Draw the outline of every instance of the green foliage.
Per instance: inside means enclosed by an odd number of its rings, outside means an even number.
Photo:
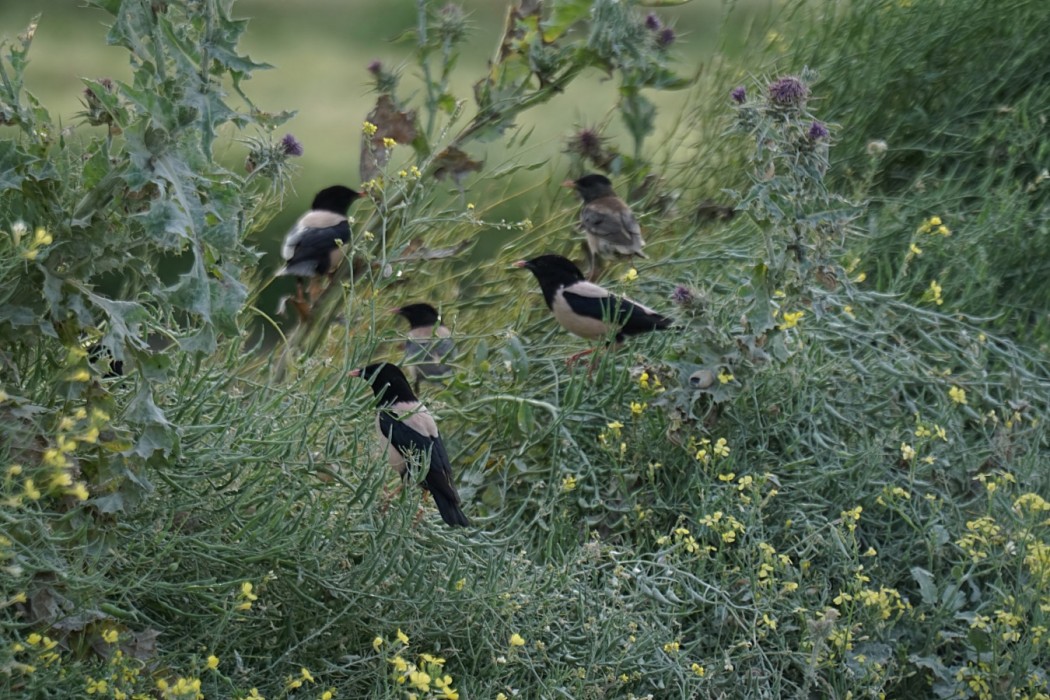
[[[855,136],[842,115],[862,110],[835,87],[863,70],[836,64],[873,14],[899,11],[881,1],[851,3],[807,63],[756,54],[745,88],[740,100],[728,94],[743,71],[727,64],[703,77],[669,144],[646,153],[644,106],[625,91],[620,111],[639,127],[630,159],[599,134],[597,152],[573,151],[574,163],[618,162],[637,183],[626,195],[646,229],[651,258],[603,283],[675,316],[679,328],[600,353],[592,374],[563,362],[581,344],[556,327],[534,287],[507,263],[544,250],[574,251],[576,206],[547,195],[526,220],[507,222],[492,212],[520,191],[513,176],[545,166],[513,118],[567,88],[577,71],[600,65],[629,87],[657,88],[669,67],[634,4],[565,2],[514,5],[492,69],[477,81],[478,116],[466,118],[449,80],[470,23],[458,10],[420,2],[413,49],[426,80],[417,121],[394,71],[376,65],[377,104],[361,142],[373,203],[359,209],[346,277],[331,284],[317,314],[277,349],[246,348],[237,326],[250,313],[253,253],[244,240],[282,189],[289,153],[269,132],[281,118],[226,106],[224,88],[236,91],[255,66],[235,52],[244,25],[216,4],[112,3],[114,39],[135,57],[130,85],[90,81],[81,128],[60,134],[20,84],[30,34],[6,50],[1,105],[20,132],[3,153],[0,335],[3,339],[0,546],[0,686],[8,695],[205,697],[669,697],[746,696],[1037,697],[1047,692],[1050,545],[1047,465],[1050,378],[1038,326],[988,321],[989,281],[1013,287],[993,255],[1012,255],[1019,276],[1032,280],[1036,265],[994,245],[1046,221],[1026,178],[995,169],[970,182],[966,210],[945,208],[955,184],[933,177],[934,157],[914,172],[939,186],[889,191],[883,175],[895,146],[871,148],[850,171],[837,158]],[[389,497],[394,480],[374,439],[372,395],[348,370],[400,352],[383,309],[423,298],[442,306],[459,348],[453,379],[422,391],[444,434],[473,529],[444,529],[414,488]],[[249,126],[251,173],[240,178],[213,162],[213,144]],[[714,182],[724,183],[738,215],[729,222],[706,222]],[[503,139],[514,156],[485,165],[466,152],[483,139]],[[955,5],[925,4],[930,26],[955,26]],[[1019,126],[1004,138],[1046,149],[1046,134]],[[491,236],[501,243],[467,259],[463,243]],[[1036,84],[1016,100],[1037,109],[1043,90]],[[890,55],[898,35],[867,38]],[[900,129],[907,115],[887,109],[882,120]],[[173,280],[159,270],[173,259],[185,265]]]

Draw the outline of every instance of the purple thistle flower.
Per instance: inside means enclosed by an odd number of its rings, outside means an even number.
[[[805,84],[798,77],[789,76],[778,79],[769,86],[769,96],[774,105],[785,107],[797,107],[802,105],[808,97],[809,91]]]
[[[811,140],[816,141],[826,138],[829,134],[827,127],[821,121],[813,121],[808,130],[808,136]]]
[[[738,104],[743,104],[746,100],[746,91],[744,86],[738,86],[731,91],[731,99]]]
[[[671,300],[676,304],[683,306],[689,305],[695,301],[695,295],[692,289],[686,286],[678,285],[671,294]]]
[[[290,133],[284,136],[280,143],[280,149],[286,156],[295,157],[302,156],[304,152],[303,145]]]
[[[656,14],[649,12],[645,19],[644,26],[651,31],[659,31],[662,27],[662,23]]]
[[[657,43],[660,48],[666,48],[673,44],[676,39],[676,35],[673,29],[669,27],[665,27],[657,34]]]
[[[370,61],[367,66],[367,70],[374,75],[378,75],[382,70],[383,66],[382,62],[377,59]]]

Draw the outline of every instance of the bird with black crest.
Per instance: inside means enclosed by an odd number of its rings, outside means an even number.
[[[574,180],[566,180],[562,186],[574,188],[584,202],[580,212],[580,225],[585,233],[589,267],[588,279],[593,282],[600,278],[602,271],[602,258],[635,257],[648,258],[642,250],[645,244],[640,227],[630,207],[614,191],[610,180],[603,175],[591,173]]]
[[[334,185],[321,190],[313,198],[309,211],[302,215],[284,238],[280,253],[286,264],[275,274],[279,276],[295,276],[297,280],[297,296],[290,300],[304,319],[310,317],[312,306],[321,292],[317,282],[320,278],[333,275],[343,260],[343,249],[350,241],[349,209],[353,202],[367,195],[341,185]],[[304,295],[303,282],[307,278],[311,279],[309,299]]]
[[[470,521],[462,510],[460,497],[452,481],[451,462],[433,417],[415,395],[401,368],[389,363],[373,363],[361,369],[353,369],[349,375],[361,377],[369,382],[377,401],[376,429],[382,442],[386,447],[389,464],[401,475],[403,482],[413,478],[412,469],[417,466],[426,472],[420,486],[431,494],[443,521],[450,526],[470,526]]]
[[[583,274],[573,262],[560,255],[542,255],[531,259],[516,262],[513,266],[530,270],[539,282],[546,304],[562,327],[578,336],[592,341],[610,337],[617,346],[628,337],[671,327],[673,320],[636,301],[615,295],[606,289],[585,279]],[[569,358],[569,364],[594,351],[592,347]]]
[[[450,376],[454,370],[446,362],[454,358],[455,347],[449,329],[441,323],[439,312],[431,304],[419,302],[401,306],[392,310],[393,313],[406,319],[409,324],[408,338],[403,345],[404,355],[403,365],[418,391],[420,380],[439,381]]]

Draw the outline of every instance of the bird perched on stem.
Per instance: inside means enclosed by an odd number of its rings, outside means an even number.
[[[393,309],[392,312],[405,318],[409,324],[408,338],[403,347],[405,354],[404,366],[415,380],[417,390],[419,378],[436,381],[448,376],[452,373],[452,368],[443,361],[452,359],[454,352],[454,346],[449,329],[440,323],[438,311],[432,306],[426,303],[414,303]]]
[[[316,280],[322,276],[331,276],[339,266],[343,256],[341,246],[346,245],[350,238],[348,212],[352,203],[365,195],[342,185],[335,185],[321,190],[315,195],[309,211],[303,215],[286,235],[282,244],[281,255],[285,262],[284,267],[277,272],[277,276],[297,276],[297,296],[291,300],[303,318],[310,317],[310,309],[321,291],[312,280],[309,302],[303,294],[303,278]]]
[[[559,255],[543,255],[535,258],[514,263],[516,267],[529,269],[539,282],[546,303],[558,322],[568,331],[585,339],[594,340],[613,336],[615,343],[622,343],[626,337],[671,327],[673,320],[633,300],[617,296],[600,286],[585,280],[583,274],[573,262]],[[576,354],[569,359],[570,364],[585,355],[593,352],[593,348]]]
[[[360,376],[370,383],[378,402],[376,427],[382,441],[386,444],[389,464],[406,480],[412,477],[411,468],[417,464],[427,470],[421,487],[432,495],[443,521],[450,526],[469,526],[470,522],[462,510],[460,497],[452,482],[451,464],[434,419],[423,404],[417,399],[401,369],[389,363],[376,363],[350,372],[351,376]]]
[[[563,186],[575,189],[584,202],[580,212],[580,224],[585,233],[589,267],[588,279],[595,282],[602,273],[601,257],[626,257],[635,256],[647,258],[642,249],[645,245],[639,225],[629,206],[615,194],[610,180],[601,174],[589,174],[574,180],[564,181]]]

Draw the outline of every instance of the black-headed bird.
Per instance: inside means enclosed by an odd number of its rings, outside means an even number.
[[[546,303],[558,322],[571,333],[589,340],[596,340],[612,336],[618,345],[627,337],[671,327],[673,320],[633,300],[615,295],[599,285],[587,281],[577,266],[568,259],[558,255],[544,255],[514,263],[516,267],[529,269],[539,282]],[[594,348],[578,353],[569,359],[570,363],[591,352]]]
[[[411,469],[416,464],[427,470],[421,486],[432,495],[443,521],[450,526],[469,526],[470,522],[462,510],[460,497],[452,482],[451,463],[434,419],[423,404],[418,400],[401,369],[391,363],[375,363],[350,372],[351,376],[360,376],[369,382],[377,399],[377,411],[376,428],[381,440],[385,444],[390,465],[406,480],[412,478]]]
[[[577,179],[564,181],[563,186],[574,188],[583,200],[583,205],[580,211],[580,224],[586,236],[590,281],[596,281],[602,272],[601,259],[619,257],[647,257],[642,250],[645,244],[640,227],[630,208],[614,191],[610,180],[601,174],[588,174]]]
[[[297,296],[293,302],[303,317],[309,316],[309,306],[320,292],[311,285],[311,297],[308,303],[303,293],[303,278],[315,279],[332,274],[338,268],[343,256],[342,247],[349,243],[350,235],[348,212],[352,203],[365,195],[342,185],[336,185],[325,188],[316,194],[307,213],[301,216],[284,238],[281,249],[281,255],[286,264],[277,272],[277,276],[295,276],[297,280]]]
[[[452,374],[452,369],[445,361],[453,359],[455,347],[449,329],[440,323],[439,312],[428,303],[412,303],[392,310],[392,312],[406,319],[409,324],[408,338],[403,347],[405,355],[404,366],[417,383],[420,378],[430,381],[437,381]]]

